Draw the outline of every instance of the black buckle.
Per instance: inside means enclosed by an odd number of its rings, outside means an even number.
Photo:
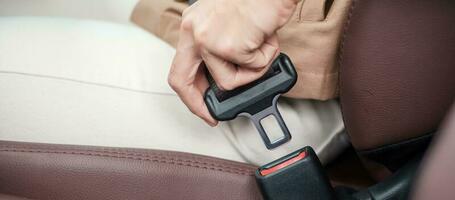
[[[264,76],[257,80],[244,86],[228,91],[223,91],[218,88],[208,72],[207,77],[210,83],[210,87],[206,91],[204,99],[209,111],[214,118],[220,121],[225,121],[233,119],[239,115],[247,116],[251,119],[261,136],[267,148],[272,149],[277,147],[287,142],[291,139],[291,135],[277,108],[277,101],[280,95],[287,92],[293,87],[297,80],[297,73],[289,57],[284,54],[280,54],[273,62],[269,70]],[[260,121],[269,116],[274,116],[283,133],[282,137],[274,141],[269,138]]]
[[[261,167],[255,173],[258,184],[265,200],[310,200],[317,199],[324,200],[335,199],[335,194],[319,160],[311,147],[305,147],[277,160]]]

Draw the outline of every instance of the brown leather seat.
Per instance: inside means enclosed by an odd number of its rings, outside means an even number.
[[[420,170],[420,174],[417,180],[417,182],[414,188],[414,194],[412,195],[412,199],[421,200],[433,199],[444,200],[454,199],[455,194],[454,191],[455,187],[452,181],[455,180],[455,173],[452,172],[455,168],[455,161],[453,153],[455,150],[455,105],[454,105],[451,112],[444,125],[438,139],[433,144],[426,156],[424,163]]]
[[[402,165],[409,158],[429,142],[431,135],[435,132],[454,100],[455,94],[455,66],[455,6],[453,1],[447,0],[426,1],[422,0],[411,1],[401,0],[359,0],[354,2],[341,48],[340,65],[340,93],[343,116],[346,128],[353,145],[363,157],[380,163],[393,171]]]
[[[401,168],[408,160],[424,151],[453,101],[455,96],[455,16],[455,4],[449,0],[426,1],[422,0],[357,0],[352,7],[341,47],[340,64],[340,92],[342,109],[347,131],[356,150],[364,160],[383,166],[392,173]],[[40,144],[34,144],[0,141],[0,198],[33,199],[203,199],[209,200],[246,199],[262,199],[253,176],[255,166],[190,154],[150,150]],[[418,192],[416,195],[426,196]]]
[[[261,199],[254,178],[254,166],[202,156],[184,153],[149,150],[96,147],[22,143],[1,141],[0,146],[0,193],[34,199],[125,199],[199,199],[203,200],[232,199]]]

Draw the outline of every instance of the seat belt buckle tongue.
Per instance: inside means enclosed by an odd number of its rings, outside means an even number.
[[[311,200],[315,199],[326,200],[335,199],[335,193],[329,181],[319,160],[311,147],[308,146],[303,148],[257,169],[255,175],[259,186],[265,200]]]
[[[254,124],[264,142],[267,149],[273,149],[287,142],[291,139],[291,135],[277,107],[277,101],[280,95],[290,90],[295,84],[297,80],[297,73],[289,57],[282,53],[273,61],[269,70],[260,78],[253,82],[230,91],[224,91],[219,89],[208,71],[206,73],[210,86],[205,93],[204,99],[209,111],[214,118],[220,121],[224,121],[231,120],[240,115],[248,117]],[[272,115],[282,130],[283,135],[276,140],[272,140],[268,135],[262,124],[265,118],[267,118]]]

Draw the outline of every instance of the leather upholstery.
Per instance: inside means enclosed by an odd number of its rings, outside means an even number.
[[[5,200],[30,200],[32,199],[25,198],[14,196],[2,194],[0,194],[0,199]]]
[[[243,199],[248,200],[261,199],[253,174],[256,167],[250,165],[207,157],[183,153],[149,150],[112,148],[23,143],[0,141],[0,194],[35,199],[94,199],[98,200],[107,199],[168,199],[172,200],[181,199],[214,200]]]
[[[359,150],[368,150],[418,137],[435,131],[443,118],[455,97],[455,2],[448,0],[436,0],[432,1],[418,0],[356,0],[352,7],[341,49],[340,65],[340,96],[343,115],[347,131],[354,146]]]
[[[439,136],[424,159],[425,163],[420,171],[421,173],[416,185],[413,199],[420,200],[434,199],[441,200],[448,200],[454,198],[454,191],[455,187],[453,183],[455,179],[455,173],[452,172],[455,168],[455,158],[453,154],[455,151],[455,103],[452,107],[452,111],[445,122],[441,132]]]

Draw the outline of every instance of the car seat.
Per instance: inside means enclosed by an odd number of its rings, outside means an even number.
[[[435,183],[432,174],[438,173],[442,176],[450,171],[436,171],[435,164],[443,154],[446,162],[455,160],[438,145],[448,147],[446,143],[435,143],[434,152],[437,156],[424,159],[427,168],[417,172],[422,155],[434,137],[438,137],[439,127],[455,98],[455,3],[448,0],[425,1],[421,0],[356,0],[352,6],[340,47],[340,99],[345,125],[353,146],[365,165],[379,182],[367,188],[338,190],[341,198],[372,199],[406,198],[416,173],[423,174],[415,194],[415,198],[430,199],[441,194],[433,191],[425,192],[429,187],[426,182]],[[192,154],[154,150],[49,144],[27,143],[11,141],[0,141],[0,198],[9,199],[184,199],[212,200],[243,199],[263,199],[254,177],[256,166]],[[451,141],[453,129],[448,129],[443,137]],[[443,194],[449,194],[454,187],[446,186]]]

